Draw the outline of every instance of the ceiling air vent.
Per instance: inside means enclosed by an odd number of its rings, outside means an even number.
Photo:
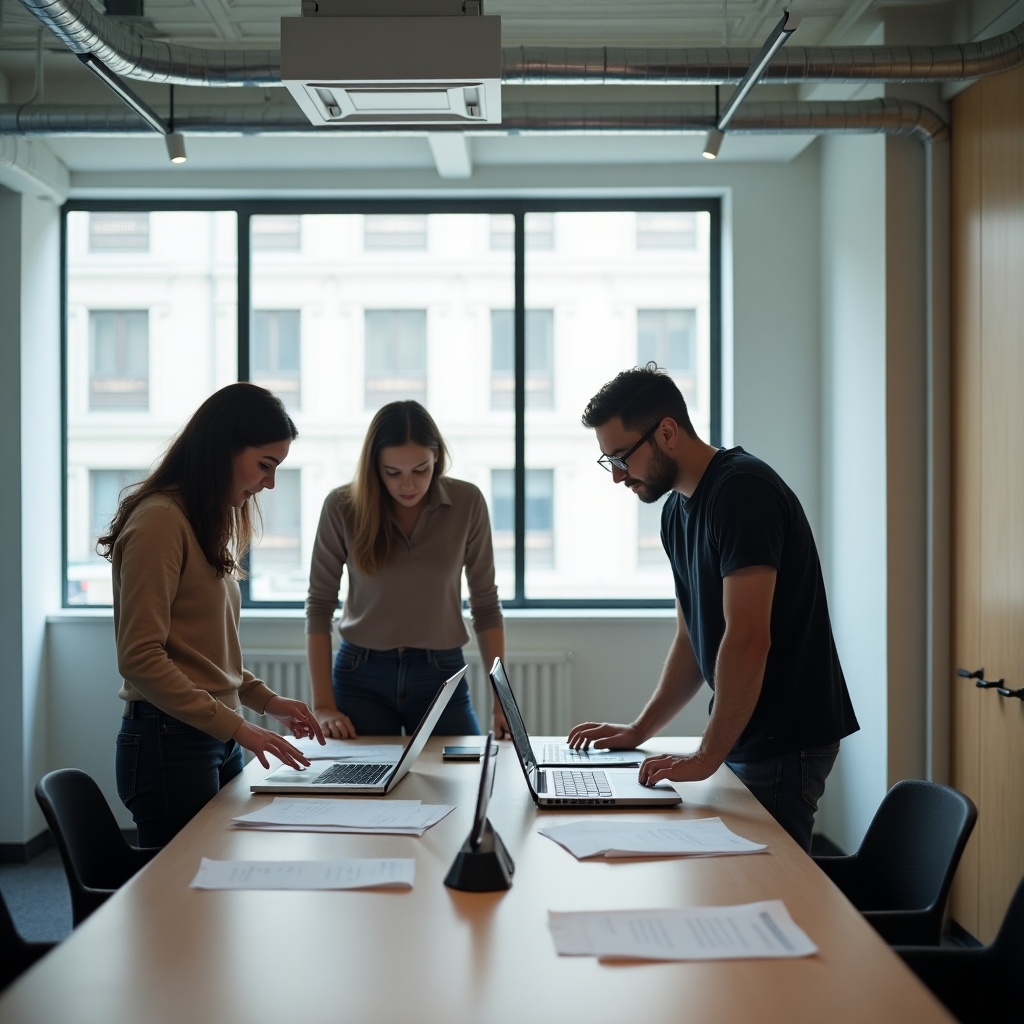
[[[501,123],[501,18],[477,13],[480,5],[456,0],[420,0],[414,5],[389,11],[386,16],[367,16],[361,11],[389,9],[385,3],[362,4],[355,0],[306,0],[302,17],[281,18],[281,79],[313,125],[322,126],[397,125],[409,127],[447,125],[468,127]]]

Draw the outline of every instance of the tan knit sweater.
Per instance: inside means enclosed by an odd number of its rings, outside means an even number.
[[[486,503],[479,489],[471,483],[447,477],[434,480],[422,515],[411,537],[401,537],[387,565],[369,577],[350,559],[353,528],[348,502],[349,485],[332,490],[325,500],[313,550],[306,613],[307,634],[330,633],[338,601],[342,572],[348,568],[348,593],[341,616],[339,631],[348,642],[379,651],[405,646],[439,650],[463,646],[468,639],[461,606],[461,580],[465,568],[473,630],[478,633],[504,624],[496,585],[491,530]]]
[[[229,576],[219,577],[206,559],[182,509],[173,495],[156,495],[144,500],[130,517],[114,546],[112,557],[114,627],[119,671],[124,679],[118,696],[125,700],[145,700],[183,722],[224,741],[232,737],[242,720],[236,710],[243,704],[262,714],[274,692],[244,669],[238,634],[240,595],[237,581]]]

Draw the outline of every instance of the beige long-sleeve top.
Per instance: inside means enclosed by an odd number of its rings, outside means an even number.
[[[473,630],[478,633],[504,624],[495,581],[492,539],[486,503],[478,487],[468,482],[450,478],[437,478],[424,500],[428,502],[410,538],[401,533],[389,563],[374,575],[367,575],[349,559],[354,526],[348,501],[349,484],[333,490],[325,499],[313,551],[306,611],[306,633],[329,635],[337,605],[343,569],[349,569],[348,591],[339,625],[340,634],[350,643],[379,651],[405,646],[439,650],[463,646],[468,639],[461,607],[461,575],[465,566]]]
[[[143,500],[127,521],[113,548],[112,559],[114,628],[119,672],[124,680],[118,695],[124,700],[146,700],[172,716],[223,741],[231,738],[242,720],[236,710],[243,704],[262,714],[274,692],[243,668],[238,632],[240,594],[237,581],[228,574],[219,578],[205,557],[184,512],[172,494],[159,494]]]

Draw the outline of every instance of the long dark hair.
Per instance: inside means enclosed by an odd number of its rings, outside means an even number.
[[[384,448],[415,444],[438,452],[429,494],[433,493],[434,481],[444,474],[448,463],[448,452],[437,426],[425,408],[414,400],[391,402],[382,407],[372,419],[362,446],[355,477],[349,492],[354,521],[353,559],[363,572],[373,575],[388,562],[396,539],[396,528],[389,513],[394,503],[380,479],[378,464],[380,453]]]
[[[258,505],[248,500],[237,510],[229,504],[229,492],[233,481],[233,457],[248,447],[260,447],[297,437],[297,430],[279,398],[263,388],[244,381],[221,388],[203,403],[171,443],[156,468],[122,497],[107,534],[98,538],[97,551],[109,560],[117,539],[132,513],[143,500],[157,493],[178,492],[187,517],[205,557],[220,577],[227,573],[240,574],[240,561],[251,544],[255,530],[254,516],[259,517]]]

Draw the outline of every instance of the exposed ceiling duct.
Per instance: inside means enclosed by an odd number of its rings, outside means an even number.
[[[883,133],[913,137],[927,143],[942,136],[947,127],[943,119],[923,105],[898,99],[837,102],[745,104],[730,123],[730,133]],[[496,132],[573,134],[586,132],[655,133],[704,132],[715,122],[714,106],[700,103],[538,104],[504,104],[502,125],[475,127],[470,134]],[[24,108],[0,105],[0,133],[13,132],[28,136],[153,134],[146,122],[129,108],[96,106],[35,106]],[[332,131],[349,133],[348,129],[313,128],[301,112],[289,107],[260,105],[246,106],[203,105],[177,109],[175,119],[176,129],[190,135],[320,135]],[[365,126],[358,129],[362,134],[395,130],[391,126]]]
[[[168,84],[206,86],[281,86],[280,50],[215,50],[139,38],[96,10],[89,0],[21,0],[23,5],[75,53],[92,53],[114,73],[132,79]],[[776,83],[843,82],[926,82],[959,81],[996,74],[1024,63],[1024,24],[1002,34],[976,43],[936,46],[786,47],[765,71],[762,81]],[[502,49],[501,82],[506,85],[624,85],[628,84],[667,85],[725,84],[739,82],[758,54],[753,48],[707,48],[651,49],[514,47]]]

